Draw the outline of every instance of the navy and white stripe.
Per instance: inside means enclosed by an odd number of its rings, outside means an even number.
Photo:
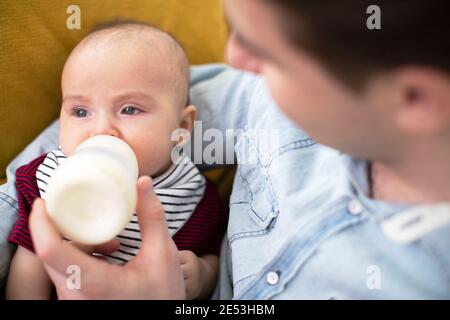
[[[170,236],[173,236],[177,231],[181,229],[186,222],[191,216],[204,194],[206,182],[204,177],[188,157],[184,155],[178,164],[173,164],[171,168],[161,175],[153,179],[154,189],[164,208]],[[107,257],[111,262],[120,264],[125,263],[137,254],[141,241],[139,226],[137,220],[137,215],[133,214],[130,222],[122,232],[118,236],[120,244],[118,251]],[[67,158],[61,149],[61,148],[48,153],[45,159],[36,171],[36,179],[40,194],[44,200],[46,197],[47,183],[57,167],[63,163]]]

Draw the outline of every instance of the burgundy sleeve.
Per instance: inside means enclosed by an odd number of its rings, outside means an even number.
[[[185,224],[173,237],[174,240],[179,250],[191,250],[199,256],[210,253],[219,255],[222,239],[226,229],[227,221],[227,216],[225,210],[223,210],[217,188],[212,182],[206,179],[206,183],[205,194],[190,218]]]
[[[32,161],[28,164],[21,167],[16,170],[16,186],[18,197],[19,216],[8,237],[8,241],[21,246],[33,252],[34,250],[28,224],[29,216],[34,200],[40,196],[35,176],[38,167],[43,161],[46,155],[45,154]]]

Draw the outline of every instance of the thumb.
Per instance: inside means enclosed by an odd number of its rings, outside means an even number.
[[[46,212],[45,203],[41,198],[38,198],[34,201],[30,215],[29,222],[29,227],[32,238],[33,244],[37,254],[39,255],[43,254],[47,256],[48,254],[54,252],[53,248],[57,243],[61,243],[63,240],[63,238],[59,232],[50,220]]]
[[[141,248],[144,251],[149,248],[154,248],[155,244],[165,243],[170,238],[167,226],[164,209],[159,199],[156,195],[153,189],[153,182],[149,176],[143,176],[138,179],[137,186],[138,199],[137,206],[137,215],[142,239]]]

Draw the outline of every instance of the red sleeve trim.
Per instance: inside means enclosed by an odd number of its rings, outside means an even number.
[[[8,237],[8,241],[21,246],[33,252],[34,250],[28,224],[29,214],[30,214],[32,205],[35,199],[39,197],[40,195],[35,177],[37,169],[44,160],[46,156],[46,153],[16,170],[16,187],[18,196],[19,216]]]
[[[190,250],[199,255],[211,253],[219,256],[222,239],[226,229],[227,221],[227,216],[221,205],[221,203],[217,188],[212,182],[207,179],[205,193],[190,219],[185,224],[173,237],[174,240],[179,250]]]

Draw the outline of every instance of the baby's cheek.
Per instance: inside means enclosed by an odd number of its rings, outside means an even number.
[[[89,136],[79,135],[69,135],[68,137],[61,139],[60,140],[60,145],[65,155],[69,156],[73,154],[78,147],[80,145],[89,138]]]
[[[139,175],[148,175],[153,176],[156,174],[160,174],[169,168],[172,163],[171,160],[172,144],[169,140],[157,139],[152,140],[147,140],[147,143],[140,148],[139,151],[136,151],[136,155],[138,159],[139,169]]]
[[[60,145],[64,153],[64,154],[68,156],[72,154],[78,145],[80,143],[77,143],[74,139],[67,135],[61,135],[60,138]]]

